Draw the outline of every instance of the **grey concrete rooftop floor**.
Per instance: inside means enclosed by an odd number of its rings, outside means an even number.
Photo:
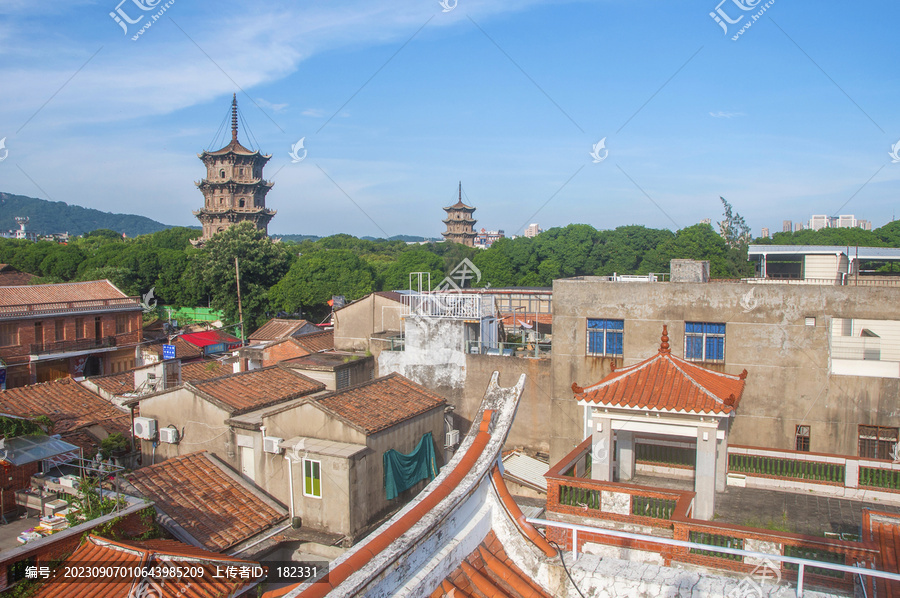
[[[735,487],[730,485],[726,491],[716,493],[715,520],[730,524],[792,532],[821,537],[826,533],[846,533],[858,535],[861,529],[863,508],[900,514],[900,507],[878,502],[868,502],[803,493]],[[630,483],[644,486],[692,491],[693,481],[641,475],[637,475]]]

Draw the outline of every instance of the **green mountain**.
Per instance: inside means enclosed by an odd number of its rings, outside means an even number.
[[[24,216],[30,218],[26,229],[41,234],[62,233],[67,232],[71,235],[80,235],[98,229],[109,229],[125,234],[129,237],[156,232],[172,227],[146,217],[135,215],[110,213],[74,205],[0,192],[0,231],[14,230],[19,228],[14,218]]]

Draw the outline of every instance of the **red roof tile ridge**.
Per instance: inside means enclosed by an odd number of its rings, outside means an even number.
[[[58,288],[62,286],[80,286],[98,283],[99,282],[106,282],[111,287],[120,293],[121,297],[128,297],[108,279],[98,279],[98,280],[65,282],[57,283],[52,283],[53,288]],[[32,289],[41,287],[47,285],[12,285],[5,288],[28,288]]]
[[[149,550],[92,534],[88,534],[86,541],[103,548],[108,548],[122,552],[132,553],[136,556],[140,556],[145,558],[149,557],[150,551]]]
[[[684,368],[678,363],[670,358],[670,360],[675,368],[682,373],[684,377],[700,391],[705,394],[719,404],[725,405],[725,400],[712,392],[697,380]],[[718,374],[718,372],[714,372],[711,370],[707,370],[708,372]]]
[[[624,367],[618,368],[600,381],[583,389],[583,395],[596,390],[601,389],[610,384],[618,381],[627,374],[636,372],[648,367],[658,360],[668,354],[658,353],[639,363]]]
[[[494,465],[491,474],[491,482],[507,514],[522,534],[549,557],[554,558],[559,553],[549,543],[531,524],[527,522],[526,517],[512,497],[498,466]]]

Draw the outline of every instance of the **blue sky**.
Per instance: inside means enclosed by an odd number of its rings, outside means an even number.
[[[443,228],[441,207],[454,202],[459,180],[481,226],[515,234],[532,221],[546,228],[580,221],[602,229],[632,223],[675,229],[721,215],[720,194],[730,201],[758,234],[763,226],[780,231],[783,218],[803,222],[813,213],[854,214],[879,226],[891,220],[900,198],[900,167],[888,154],[900,137],[900,83],[896,62],[900,4],[884,0],[864,4],[775,2],[734,41],[731,37],[767,4],[761,0],[622,1],[460,0],[446,13],[437,0],[213,2],[175,1],[135,42],[131,38],[150,17],[166,0],[53,1],[3,0],[0,6],[0,134],[9,153],[0,164],[0,190],[111,211],[141,214],[169,224],[192,225],[203,198],[193,184],[205,174],[196,154],[209,146],[234,94],[258,144],[241,132],[242,143],[273,155],[265,175],[275,183],[267,204],[277,211],[270,233],[437,236]],[[108,14],[118,7],[131,19],[144,18],[124,32]],[[302,162],[292,163],[288,151],[302,136],[308,153]],[[718,8],[736,23],[725,33],[709,15]],[[595,163],[589,152],[604,137],[603,161]]]

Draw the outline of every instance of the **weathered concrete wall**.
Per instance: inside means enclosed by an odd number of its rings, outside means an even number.
[[[550,446],[549,440],[550,400],[552,395],[551,374],[551,360],[475,354],[466,355],[467,361],[465,387],[461,398],[454,404],[456,416],[464,420],[466,425],[461,430],[461,434],[466,433],[481,404],[481,399],[494,371],[500,372],[499,385],[504,386],[514,385],[522,373],[526,376],[524,391],[518,405],[518,410],[506,443],[504,450],[520,447],[549,454]]]
[[[452,401],[458,399],[464,391],[466,378],[465,327],[463,321],[412,316],[406,320],[406,351],[383,351],[378,356],[378,376],[384,376],[392,372],[396,372],[422,385]]]
[[[383,454],[391,448],[405,454],[411,452],[425,433],[432,432],[438,466],[442,465],[444,431],[442,406],[401,423],[387,430],[369,436],[316,408],[308,403],[264,418],[267,435],[288,438],[300,436],[368,446],[369,451],[355,455],[352,459],[330,457],[309,453],[308,458],[321,461],[322,499],[303,496],[303,474],[301,461],[292,463],[295,514],[303,517],[304,525],[354,537],[380,517],[405,503],[422,489],[427,482],[421,482],[391,501],[386,500],[384,488]],[[269,478],[263,487],[274,496],[287,504],[290,500],[287,478],[282,472],[286,467],[284,456],[263,454],[261,458],[272,463],[257,463]]]
[[[441,406],[391,428],[368,437],[367,445],[372,451],[366,458],[366,463],[361,465],[365,467],[366,473],[357,477],[355,490],[358,490],[358,498],[353,505],[354,517],[352,533],[356,534],[368,525],[409,501],[419,493],[428,481],[422,481],[390,501],[387,501],[384,486],[383,454],[391,449],[407,454],[414,450],[424,434],[431,431],[438,469],[444,464],[443,459],[444,426],[443,417],[444,407]]]
[[[474,416],[480,407],[484,391],[495,370],[500,372],[500,384],[514,383],[522,373],[526,374],[526,385],[515,422],[507,443],[507,448],[522,447],[541,452],[549,452],[548,424],[552,391],[550,381],[551,367],[549,358],[538,359],[465,353],[465,328],[463,322],[436,318],[410,318],[407,323],[406,349],[402,351],[384,351],[378,357],[378,371],[380,376],[397,372],[443,396],[454,409],[453,419],[462,436],[467,432]]]
[[[270,415],[263,418],[263,423],[267,428],[267,435],[279,436],[287,439],[298,436],[362,445],[366,445],[366,437],[364,433],[331,416],[320,409],[308,403],[304,403],[294,408]]]
[[[239,471],[240,465],[234,434],[224,422],[229,416],[227,412],[196,395],[186,388],[177,388],[172,391],[149,397],[140,402],[140,416],[156,419],[158,430],[173,425],[178,428],[180,439],[179,444],[158,443],[153,461],[157,463],[167,459],[202,450],[208,450]],[[141,440],[141,451],[144,456],[144,465],[151,464],[147,456],[154,454],[153,441]]]
[[[585,280],[557,280],[554,284],[554,322],[551,414],[550,421],[551,462],[557,461],[577,445],[583,435],[583,413],[574,400],[570,384],[588,385],[609,373],[609,359],[586,355],[586,321],[589,317],[624,319],[624,365],[634,364],[658,352],[662,325],[667,323],[672,353],[684,356],[684,322],[726,322],[725,363],[707,366],[736,375],[746,368],[749,374],[729,443],[788,449],[794,449],[796,424],[811,425],[811,451],[857,455],[858,424],[900,426],[900,412],[897,408],[900,379],[832,375],[830,371],[830,327],[832,318],[897,319],[900,289],[869,287],[720,283],[620,283]],[[815,317],[815,326],[806,325],[806,317]]]
[[[370,338],[372,334],[387,331],[401,331],[401,303],[374,293],[338,310],[334,314],[334,341],[336,350],[363,351],[370,348]]]

